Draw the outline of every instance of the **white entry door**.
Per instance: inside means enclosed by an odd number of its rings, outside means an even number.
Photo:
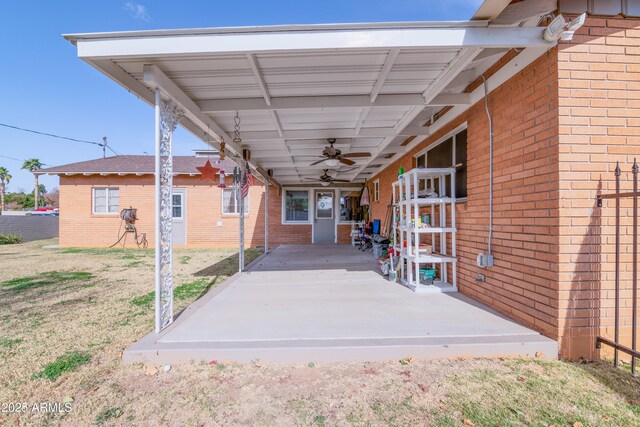
[[[335,194],[334,190],[316,190],[314,193],[314,225],[313,229],[314,235],[314,243],[333,243],[336,241],[335,214],[334,210],[335,206],[335,202],[334,198]]]
[[[172,207],[173,227],[173,244],[179,245],[183,245],[187,243],[186,234],[186,189],[182,188],[174,188],[173,191]]]

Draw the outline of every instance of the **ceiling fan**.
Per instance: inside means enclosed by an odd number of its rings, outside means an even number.
[[[356,163],[348,158],[369,157],[372,155],[366,152],[359,152],[342,154],[341,150],[334,147],[334,143],[336,142],[336,138],[328,138],[327,141],[330,145],[325,147],[322,153],[322,159],[315,162],[310,165],[311,166],[324,162],[328,166],[332,167],[336,166],[340,163],[342,163],[350,166]]]
[[[336,179],[329,175],[328,174],[329,169],[324,169],[322,175],[318,178],[304,178],[305,180],[309,180],[317,182],[324,186],[328,186],[331,184],[335,182],[344,182],[342,183],[351,182],[348,180],[344,180]]]

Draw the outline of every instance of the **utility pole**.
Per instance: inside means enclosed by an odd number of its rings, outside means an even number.
[[[103,152],[103,158],[106,158],[106,154],[107,140],[107,136],[103,137],[103,142],[102,146]]]

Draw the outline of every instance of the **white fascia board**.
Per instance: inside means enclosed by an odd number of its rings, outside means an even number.
[[[524,47],[551,47],[557,43],[545,41],[542,37],[543,28],[534,27],[498,27],[464,28],[444,28],[359,30],[312,32],[287,32],[169,36],[142,37],[138,36],[101,39],[77,39],[78,56],[82,58],[106,58],[231,53],[246,53],[329,50],[427,48],[501,48]]]
[[[103,32],[83,33],[63,34],[64,38],[72,42],[83,39],[126,38],[136,37],[200,35],[240,33],[255,33],[329,31],[363,30],[401,29],[418,28],[483,27],[488,25],[490,21],[474,19],[463,21],[413,21],[391,22],[370,22],[315,24],[296,24],[253,26],[217,27],[153,30],[144,30],[113,32]]]

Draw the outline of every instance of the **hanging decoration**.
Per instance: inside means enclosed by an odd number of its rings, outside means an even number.
[[[208,159],[204,166],[195,168],[202,173],[201,174],[200,181],[207,181],[209,180],[213,182],[219,181],[216,175],[218,173],[219,169],[213,167]]]
[[[220,170],[219,173],[219,182],[218,187],[221,188],[226,188],[226,182],[225,184],[226,175],[224,170]]]
[[[370,204],[368,187],[365,185],[363,188],[360,199],[360,206],[369,206]]]
[[[219,158],[220,161],[224,161],[225,159],[225,143],[224,139],[221,139],[220,145]]]

